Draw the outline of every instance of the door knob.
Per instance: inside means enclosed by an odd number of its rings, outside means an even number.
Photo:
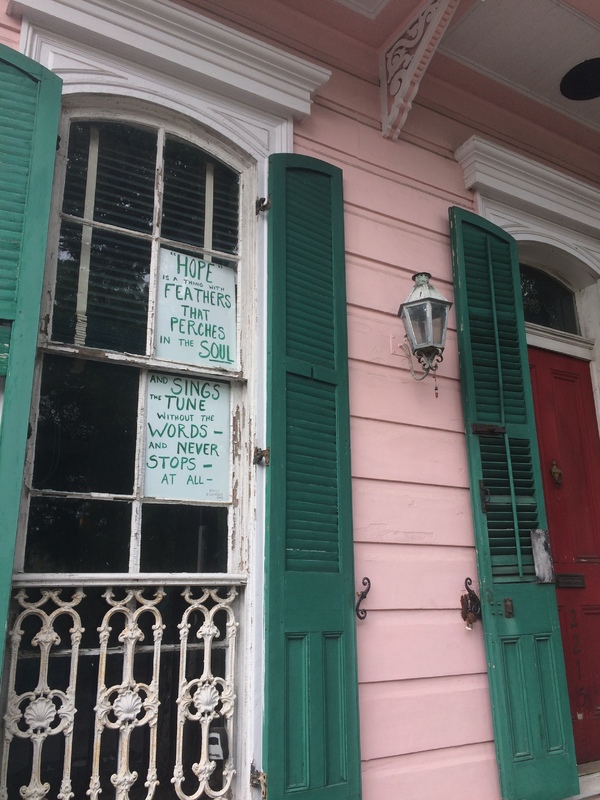
[[[563,474],[561,468],[557,464],[555,460],[554,460],[551,467],[550,471],[556,486],[559,487],[562,485],[563,479]]]

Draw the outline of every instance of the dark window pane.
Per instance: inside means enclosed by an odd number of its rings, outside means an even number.
[[[138,385],[138,370],[124,366],[46,355],[44,359],[36,443],[34,481],[35,488],[83,492],[131,493],[133,485]]]
[[[78,225],[63,222],[59,244],[56,291],[53,315],[52,338],[56,341],[81,344],[91,347],[130,353],[145,353],[146,347],[148,293],[151,246],[149,242],[110,231],[96,230],[92,233],[89,279],[87,290],[87,313],[77,320],[76,311],[82,255],[82,228]]]
[[[90,122],[78,122],[71,125],[69,133],[69,140],[65,187],[63,199],[63,213],[83,217],[89,153],[89,134]]]
[[[62,223],[60,235],[58,253],[57,276],[52,326],[52,339],[55,341],[72,343],[74,341],[76,322],[76,306],[79,276],[79,268],[81,256],[81,240],[82,230],[81,226],[69,223]]]
[[[79,122],[71,125],[70,131],[63,212],[78,216],[84,216],[84,204],[90,154],[90,138],[98,141],[98,163],[94,202],[94,220],[138,231],[151,233],[153,216],[156,163],[156,133],[124,124]]]
[[[92,347],[135,353],[144,353],[146,346],[149,268],[151,251],[150,243],[112,232],[95,230],[92,241],[88,303],[86,344]]]
[[[200,572],[227,572],[227,508],[156,504],[146,504],[143,509],[142,526],[141,572],[179,571]]]
[[[33,497],[30,504],[25,560],[25,572],[127,572],[128,566],[131,509],[129,503],[42,497]]]
[[[169,136],[164,147],[164,189],[163,212],[161,232],[162,236],[173,240],[202,246],[204,242],[206,155],[196,147]]]
[[[203,153],[199,148],[169,136],[165,145],[165,168],[162,236],[177,241],[201,246],[205,245],[204,236],[206,193],[206,165],[212,163],[214,174],[212,249],[237,254],[238,241],[239,175],[233,170]]]
[[[229,253],[238,253],[238,216],[239,194],[239,178],[238,174],[221,164],[216,162],[214,176],[213,244],[213,249]]]
[[[99,147],[97,180],[95,197],[94,220],[142,232],[151,232],[154,206],[154,193],[156,162],[156,133],[127,125],[111,123],[102,123],[97,126],[99,131]]]
[[[540,270],[524,265],[520,265],[521,277],[521,283],[525,320],[532,323],[558,330],[575,334],[579,333],[573,293],[557,280]]]

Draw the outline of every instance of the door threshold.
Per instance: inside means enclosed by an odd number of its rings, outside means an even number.
[[[595,798],[600,798],[600,761],[586,763],[578,766],[578,771],[580,786],[580,793],[569,800],[592,800]]]

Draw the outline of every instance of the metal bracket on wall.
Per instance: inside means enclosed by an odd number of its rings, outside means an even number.
[[[253,457],[253,465],[264,464],[265,467],[270,465],[270,448],[261,449],[255,446]]]
[[[473,625],[477,620],[481,620],[481,603],[479,598],[475,592],[470,588],[473,582],[471,578],[467,577],[465,581],[465,588],[467,593],[461,596],[461,615],[466,624],[467,630],[472,630]]]
[[[364,577],[362,581],[362,585],[366,588],[361,591],[356,593],[358,599],[356,603],[355,609],[358,619],[363,620],[367,617],[367,610],[360,608],[361,604],[366,597],[369,592],[371,587],[371,583],[369,577]]]
[[[267,198],[263,197],[259,197],[256,201],[256,215],[259,215],[261,212],[265,212],[271,209],[271,194]]]
[[[258,771],[252,762],[250,773],[250,786],[256,788],[260,788],[261,792],[261,799],[266,800],[267,796],[267,773],[260,771]]]

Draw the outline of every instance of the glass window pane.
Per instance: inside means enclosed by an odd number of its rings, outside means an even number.
[[[148,294],[151,248],[150,242],[110,231],[95,230],[92,235],[91,246],[82,242],[82,226],[63,222],[59,244],[56,291],[53,315],[52,340],[129,353],[146,353]],[[89,261],[89,276],[84,270]],[[82,280],[82,274],[88,281]]]
[[[126,572],[128,568],[131,508],[130,503],[44,497],[33,497],[30,504],[25,560],[25,572]]]
[[[198,148],[172,137],[168,137],[165,144],[164,155],[164,192],[162,225],[161,229],[162,237],[203,247],[204,241],[205,194],[206,188],[206,155]]]
[[[238,252],[238,216],[239,194],[239,174],[221,164],[216,162],[214,172],[214,199],[213,222],[213,249],[233,254]]]
[[[52,326],[52,337],[54,341],[73,343],[76,325],[76,310],[79,275],[79,267],[81,259],[81,251],[82,229],[80,225],[69,223],[62,223],[60,235],[57,262],[57,273]]]
[[[520,265],[521,277],[521,284],[525,321],[558,330],[575,334],[579,333],[574,297],[573,293],[566,287],[551,276],[537,269],[524,265]]]
[[[163,219],[161,232],[163,237],[176,241],[230,253],[238,253],[239,175],[233,170],[208,156],[198,148],[173,137],[168,137],[165,146]],[[207,164],[212,168],[214,185],[212,201],[212,243],[207,245],[204,236],[206,206],[212,198],[206,198],[207,185],[206,178]]]
[[[96,230],[93,234],[91,252],[89,287],[87,307],[87,327],[86,342],[87,346],[134,353],[145,353],[146,339],[149,273],[151,252],[151,246],[149,242],[112,232]]]
[[[132,493],[133,486],[138,386],[138,370],[125,366],[47,355],[44,359],[37,430],[33,484],[35,488],[82,492]]]
[[[227,572],[227,507],[207,507],[159,504],[146,504],[143,509],[142,524],[141,570],[145,572],[179,571],[200,572]]]
[[[75,122],[70,126],[69,135],[69,140],[65,187],[63,199],[63,213],[83,217],[89,153],[89,134],[90,122]]]
[[[150,233],[152,229],[156,164],[156,133],[128,125],[113,123],[74,122],[70,129],[63,212],[78,216],[84,216],[84,207],[89,161],[97,147],[97,172],[94,196],[94,220],[138,231]]]
[[[156,163],[156,133],[127,125],[111,123],[98,124],[99,138],[98,167],[95,197],[94,220],[142,232],[151,232],[153,216]]]

